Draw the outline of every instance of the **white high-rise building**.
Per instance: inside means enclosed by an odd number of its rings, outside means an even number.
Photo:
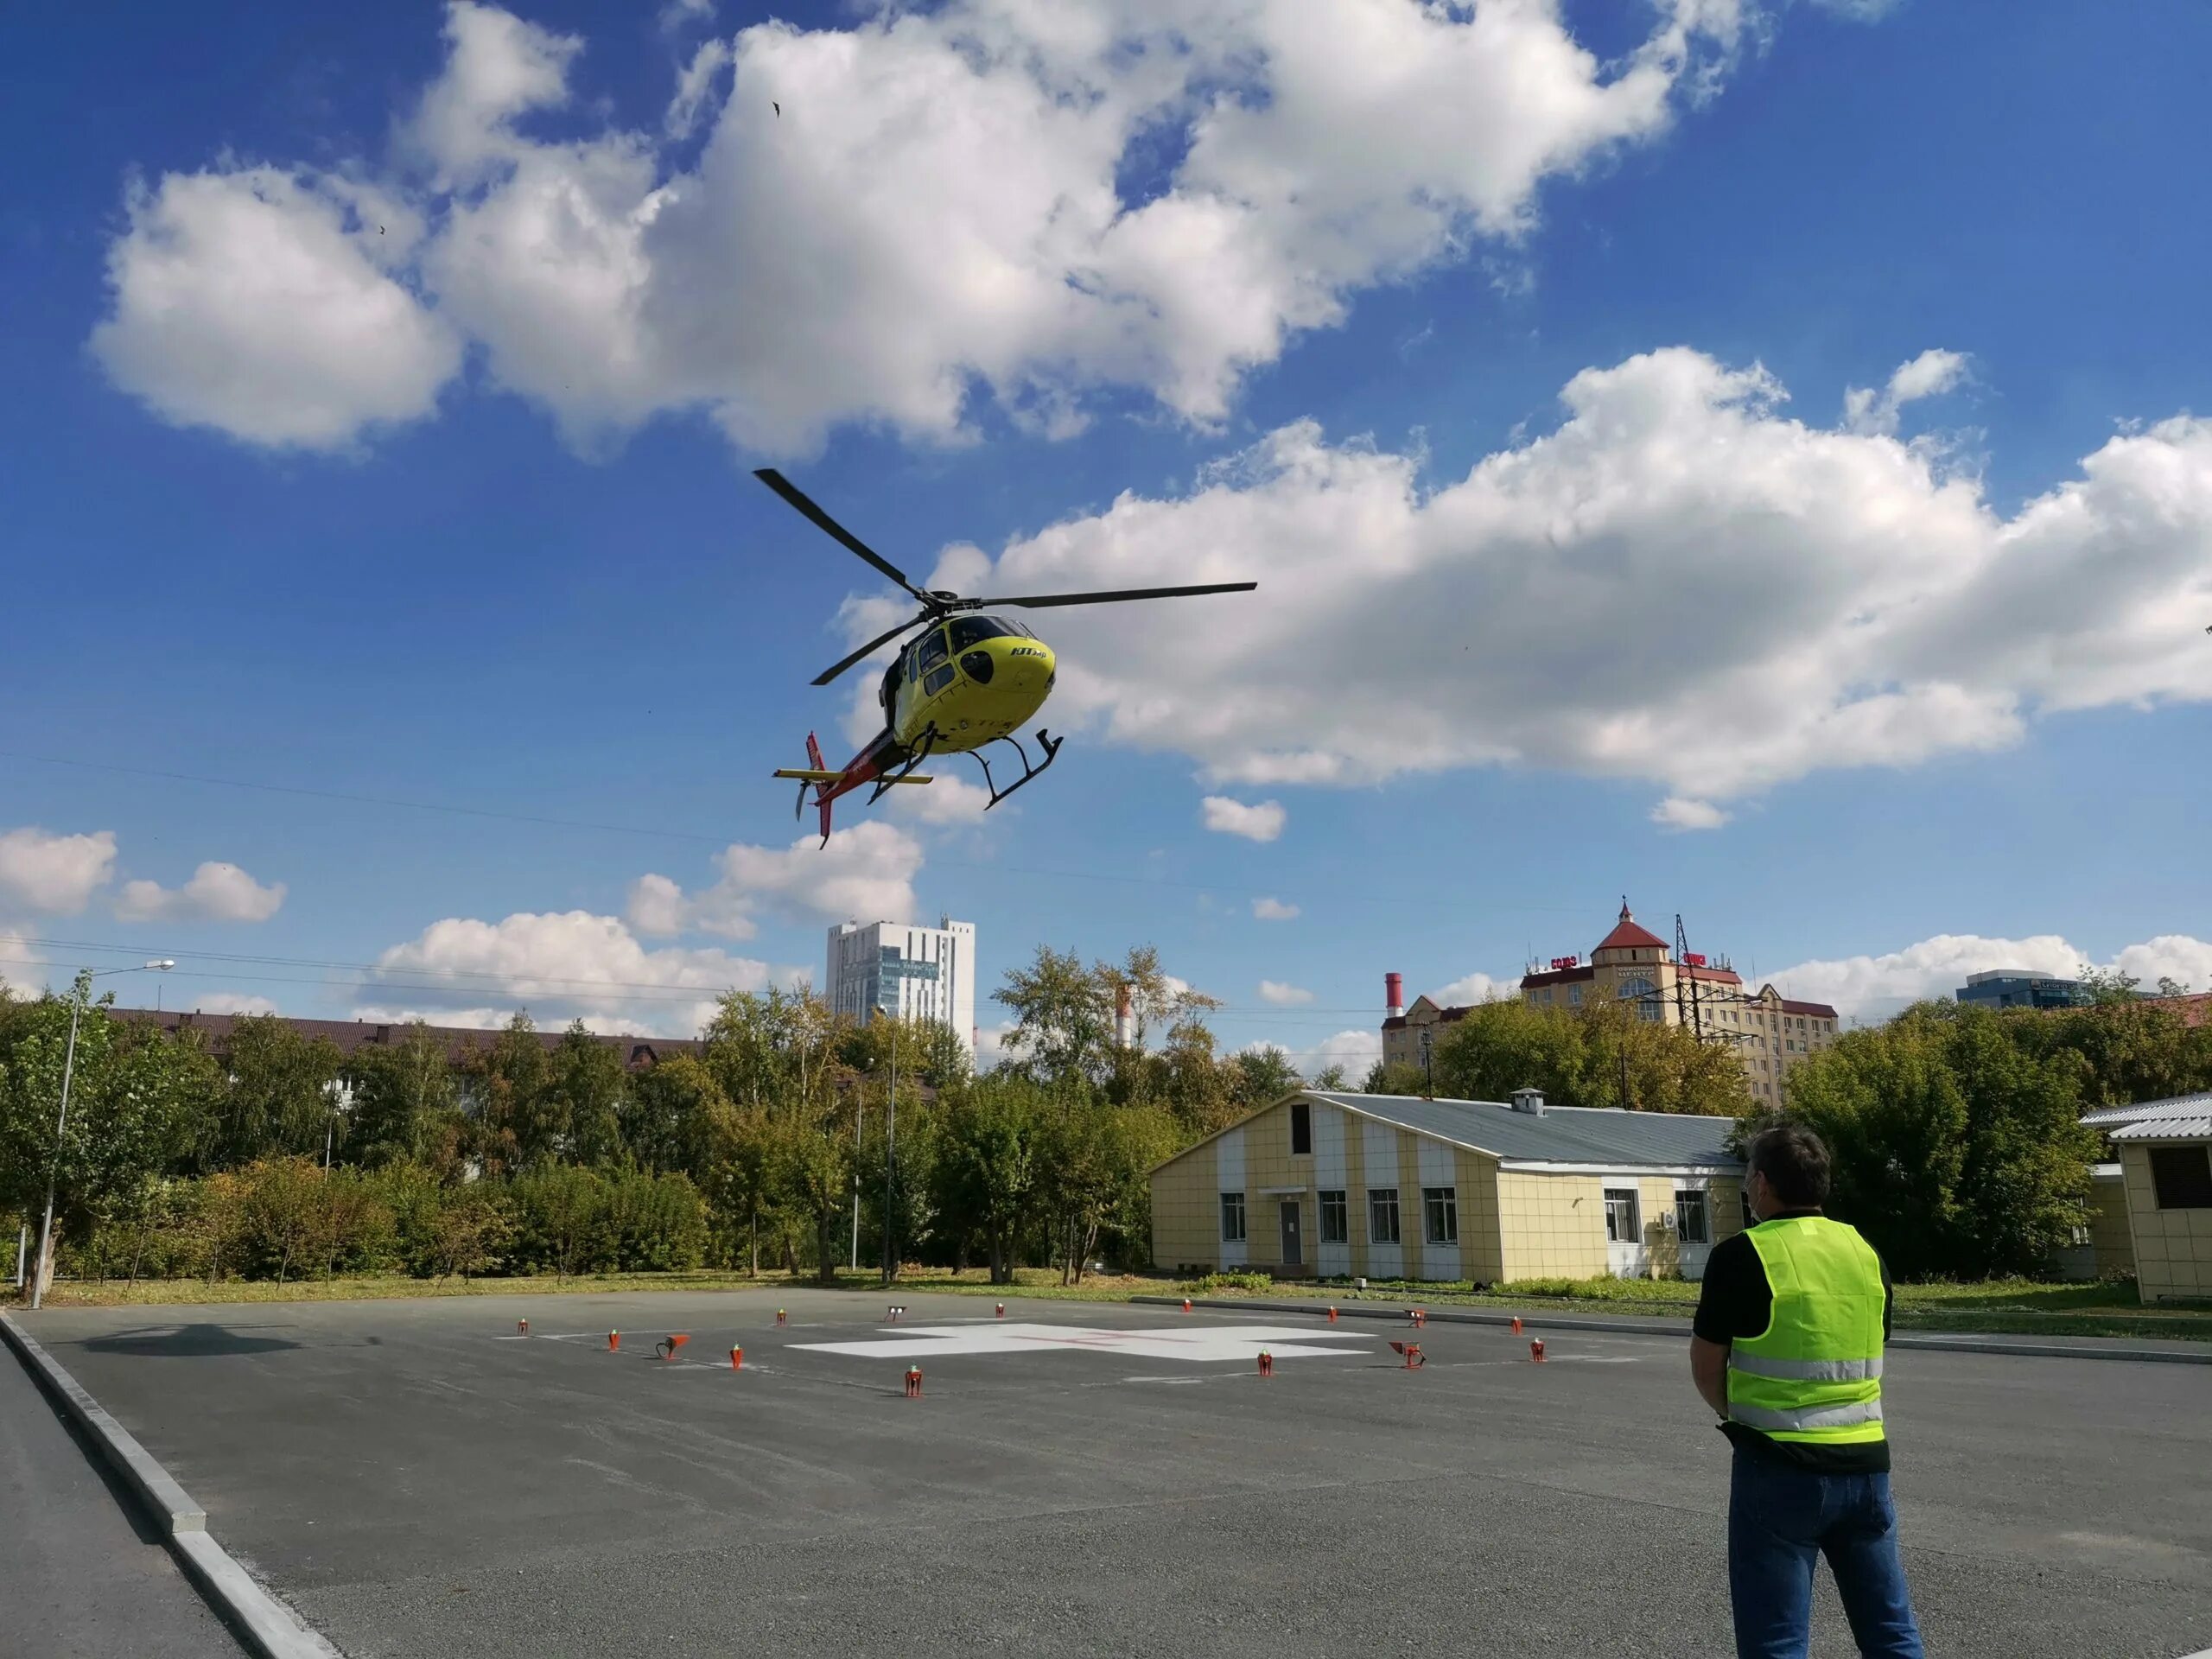
[[[884,922],[840,924],[828,931],[827,995],[833,1012],[864,1021],[880,1013],[911,1020],[927,1020],[947,1025],[958,1035],[972,1062],[975,1053],[975,925],[944,918],[936,928]]]

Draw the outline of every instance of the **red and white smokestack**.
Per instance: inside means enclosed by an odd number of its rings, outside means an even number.
[[[1388,972],[1385,976],[1387,1017],[1395,1019],[1403,1017],[1402,976],[1399,972]]]
[[[1116,1039],[1118,1048],[1128,1049],[1134,1045],[1134,1012],[1131,989],[1125,984],[1119,990],[1116,1019]]]

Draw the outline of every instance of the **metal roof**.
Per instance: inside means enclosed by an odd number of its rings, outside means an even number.
[[[2114,1143],[2155,1141],[2173,1140],[2186,1141],[2212,1138],[2212,1110],[2193,1115],[2159,1116],[2113,1130],[2109,1137]]]
[[[1308,1090],[1306,1096],[1511,1161],[1565,1162],[1612,1167],[1632,1166],[1703,1166],[1738,1168],[1741,1163],[1726,1147],[1734,1122],[1731,1118],[1550,1106],[1540,1115],[1519,1112],[1506,1103]]]
[[[2199,1092],[2176,1097],[2100,1109],[2083,1115],[2078,1122],[2085,1127],[2100,1128],[2132,1124],[2149,1119],[2195,1116],[2212,1113],[2212,1092]]]

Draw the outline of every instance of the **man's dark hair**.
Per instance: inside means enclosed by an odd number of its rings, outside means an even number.
[[[1747,1169],[1764,1175],[1783,1203],[1792,1207],[1811,1207],[1824,1204],[1830,1187],[1830,1158],[1827,1148],[1816,1134],[1801,1123],[1784,1123],[1764,1129],[1752,1137],[1745,1149]]]

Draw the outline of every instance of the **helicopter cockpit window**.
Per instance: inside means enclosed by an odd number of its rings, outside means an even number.
[[[949,625],[952,652],[958,653],[991,639],[1007,636],[1021,637],[1023,631],[1002,619],[992,616],[970,614],[957,618]]]
[[[925,675],[931,669],[944,661],[948,652],[943,630],[933,630],[919,642],[914,671],[917,675]]]

